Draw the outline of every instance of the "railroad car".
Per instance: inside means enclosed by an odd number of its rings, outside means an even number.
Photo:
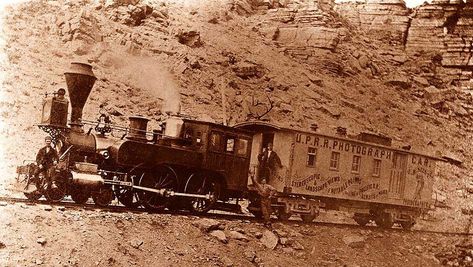
[[[166,119],[161,129],[148,131],[148,119],[140,116],[130,116],[128,127],[112,125],[108,115],[102,112],[95,121],[82,120],[82,111],[96,79],[91,66],[87,64],[73,62],[69,70],[65,72],[69,101],[55,96],[45,98],[39,127],[50,135],[60,155],[60,162],[51,171],[52,185],[47,185],[42,177],[35,177],[35,163],[18,167],[19,174],[26,178],[27,187],[33,183],[37,189],[34,194],[28,190],[24,195],[35,200],[43,195],[51,201],[58,201],[69,194],[76,203],[85,203],[91,196],[97,205],[106,206],[116,197],[126,207],[143,206],[149,210],[156,211],[166,209],[185,209],[200,213],[215,209],[240,211],[239,201],[246,198],[249,202],[248,208],[256,217],[261,215],[259,196],[248,178],[253,174],[258,181],[263,175],[277,191],[277,197],[272,200],[272,207],[279,219],[287,219],[292,215],[300,215],[303,221],[312,221],[322,209],[347,210],[354,212],[354,220],[363,226],[372,220],[381,227],[390,227],[396,222],[407,228],[412,227],[417,217],[430,207],[434,173],[437,158],[401,149],[391,147],[389,138],[367,133],[352,137],[294,130],[261,121],[244,122],[231,127],[220,124],[200,121],[177,114]],[[271,142],[280,161],[276,166],[262,166],[260,161],[263,149]],[[71,112],[70,121],[68,125],[69,105]]]
[[[436,162],[440,159],[428,155],[391,147],[391,138],[367,132],[349,138],[343,130],[337,135],[328,135],[315,132],[299,131],[281,127],[265,122],[245,122],[235,125],[235,128],[253,131],[251,166],[256,171],[259,165],[257,156],[268,143],[272,143],[281,160],[282,166],[274,166],[268,182],[277,189],[280,195],[273,203],[279,218],[286,219],[292,214],[300,214],[304,221],[312,221],[321,209],[346,210],[353,212],[355,221],[361,225],[367,224],[370,220],[374,220],[378,226],[389,227],[398,222],[405,228],[410,228],[421,213],[429,209],[432,203],[432,191]],[[258,213],[257,204],[249,207]]]

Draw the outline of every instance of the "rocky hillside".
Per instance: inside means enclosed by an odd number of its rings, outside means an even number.
[[[115,123],[126,124],[128,115],[137,114],[151,118],[151,128],[168,112],[180,112],[199,119],[231,124],[260,117],[271,102],[274,108],[261,119],[293,128],[308,130],[315,123],[321,132],[333,133],[338,126],[346,127],[349,135],[368,130],[393,137],[395,146],[411,145],[414,150],[446,157],[457,164],[441,163],[435,183],[435,198],[450,208],[438,208],[423,218],[416,229],[460,231],[469,227],[472,155],[473,100],[470,89],[471,71],[471,2],[435,1],[415,9],[408,9],[398,0],[336,4],[330,0],[220,0],[198,1],[172,0],[102,0],[96,1],[38,0],[11,7],[3,14],[5,45],[2,49],[8,62],[0,67],[5,76],[0,97],[0,119],[5,126],[0,129],[1,164],[0,193],[5,193],[5,185],[14,178],[15,165],[33,158],[45,135],[34,124],[39,120],[42,96],[65,86],[63,74],[73,60],[85,61],[93,65],[97,80],[84,111],[84,118],[96,119],[100,105],[104,105]],[[168,217],[164,215],[114,215],[101,213],[1,204],[0,217],[9,231],[0,231],[0,260],[8,258],[11,265],[111,265],[226,265],[309,265],[399,266],[406,262],[419,265],[450,264],[470,262],[473,255],[467,254],[473,246],[441,246],[462,241],[458,237],[420,236],[416,234],[378,233],[362,230],[341,231],[333,227],[276,225],[277,230],[282,231],[276,241],[277,250],[267,250],[259,239],[264,235],[262,227],[244,222],[226,222],[212,235],[191,225],[194,217]],[[144,231],[156,233],[155,237],[131,238]],[[94,257],[80,246],[90,243],[95,250]],[[221,231],[228,237],[227,245],[218,240]],[[32,261],[23,261],[25,255],[32,255]],[[150,248],[162,248],[158,255]],[[245,235],[247,241],[233,237]],[[97,250],[103,244],[112,244]]]
[[[463,163],[461,167],[441,163],[434,197],[446,198],[451,210],[438,210],[431,216],[436,220],[456,223],[461,229],[468,218],[460,212],[469,209],[468,187],[470,180],[473,100],[463,77],[468,77],[468,63],[456,63],[454,69],[447,59],[450,52],[433,48],[435,41],[447,47],[449,38],[424,41],[432,46],[421,45],[422,37],[415,29],[434,27],[438,15],[424,15],[434,9],[447,20],[446,10],[455,5],[458,18],[447,35],[470,39],[468,31],[459,31],[467,21],[469,4],[437,3],[422,6],[415,10],[406,9],[402,2],[390,1],[337,5],[330,1],[270,1],[258,0],[196,1],[121,0],[111,1],[45,1],[30,1],[6,10],[3,30],[7,41],[4,50],[9,63],[2,67],[6,77],[3,86],[0,115],[7,126],[1,130],[0,146],[4,149],[2,170],[5,178],[14,178],[14,166],[26,159],[31,159],[42,142],[43,133],[34,126],[40,113],[42,95],[65,86],[63,74],[72,60],[86,61],[93,65],[97,80],[84,111],[84,118],[93,119],[97,117],[99,105],[103,105],[112,114],[114,123],[126,124],[127,115],[138,114],[152,118],[152,128],[166,112],[181,112],[200,119],[231,124],[258,117],[265,112],[270,100],[274,107],[263,119],[293,128],[308,129],[314,123],[318,125],[321,132],[332,133],[337,126],[347,127],[349,135],[368,130],[393,137],[395,146],[411,145],[412,149],[440,156],[445,155]],[[469,51],[463,49],[454,62],[463,62]],[[462,76],[451,76],[452,71],[460,71]],[[451,227],[446,223],[437,227]]]

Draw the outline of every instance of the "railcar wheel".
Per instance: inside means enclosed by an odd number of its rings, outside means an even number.
[[[260,219],[262,218],[262,214],[261,210],[250,210],[250,214],[251,212],[255,218]]]
[[[36,190],[36,191],[30,193],[26,193],[26,191],[24,194],[27,199],[31,201],[36,201],[40,199],[42,195],[39,191]]]
[[[393,217],[391,213],[382,213],[377,216],[376,215],[375,221],[378,226],[384,228],[391,228],[394,224],[394,222]]]
[[[410,220],[408,221],[402,221],[400,224],[402,228],[407,230],[411,230],[415,223],[415,221],[414,220]]]
[[[100,188],[100,190],[95,192],[92,192],[92,198],[94,202],[97,206],[104,207],[108,206],[112,201],[114,197],[114,196],[113,192],[111,188]]]
[[[80,186],[76,186],[73,190],[72,188],[71,194],[70,194],[73,201],[78,204],[85,204],[91,195],[90,191],[89,190],[85,188]]]
[[[317,216],[317,214],[302,214],[300,215],[303,222],[308,223],[312,222]]]
[[[370,219],[366,216],[359,214],[355,214],[353,218],[357,224],[361,226],[365,226],[369,223]]]
[[[178,185],[176,172],[169,166],[161,166],[153,171],[153,173],[149,172],[144,173],[141,178],[139,182],[139,186],[155,189],[166,189],[172,191],[177,191]],[[171,200],[169,197],[163,196],[157,193],[142,190],[138,192],[139,201],[145,206],[145,208],[151,211],[161,211],[168,206]]]
[[[262,214],[260,201],[259,196],[251,195],[249,197],[249,203],[247,208],[249,212],[255,216],[255,218],[260,219],[262,218]]]
[[[288,212],[286,212],[286,208],[284,207],[279,207],[276,211],[276,216],[277,216],[279,220],[283,221],[287,221],[292,215],[292,213]]]
[[[215,204],[218,200],[221,190],[221,185],[216,179],[209,177],[205,174],[199,175],[192,174],[189,178],[184,189],[185,193],[193,194],[208,195],[210,199],[196,198],[191,198],[189,202],[191,211],[198,213],[205,213],[209,211]]]

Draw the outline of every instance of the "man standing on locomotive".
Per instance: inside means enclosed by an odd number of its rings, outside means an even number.
[[[43,173],[43,176],[46,177],[48,188],[50,188],[52,183],[48,172],[51,167],[56,164],[59,158],[57,153],[56,151],[51,145],[52,138],[50,136],[46,136],[45,139],[45,146],[40,149],[37,154],[36,158],[36,162],[38,166],[38,168],[35,174],[36,178],[39,174]]]
[[[254,176],[255,175],[250,176],[257,190],[260,197],[261,210],[264,223],[265,226],[269,228],[271,227],[270,216],[272,212],[271,211],[271,198],[277,193],[276,189],[272,186],[266,183],[266,179],[262,178],[260,183],[257,182]]]

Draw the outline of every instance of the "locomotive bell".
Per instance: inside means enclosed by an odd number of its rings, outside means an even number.
[[[92,66],[86,63],[72,62],[69,70],[64,73],[72,109],[71,118],[71,122],[70,124],[73,130],[82,131],[83,124],[81,123],[82,115],[83,108],[94,84],[96,80],[96,78],[92,70]]]

